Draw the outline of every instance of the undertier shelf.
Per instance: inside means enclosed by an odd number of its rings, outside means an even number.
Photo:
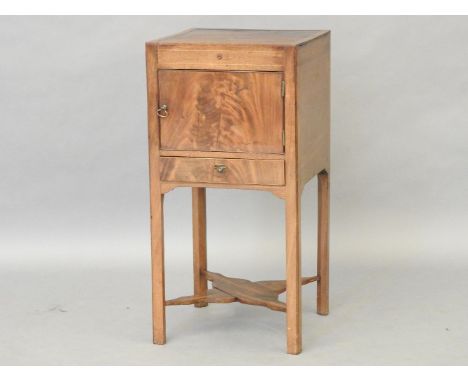
[[[239,302],[245,304],[263,306],[276,311],[286,312],[286,304],[278,300],[279,295],[286,291],[286,280],[270,280],[253,282],[245,279],[227,277],[221,274],[207,271],[205,273],[208,280],[212,282],[212,287],[207,291],[206,295],[197,295],[185,296],[165,301],[166,306],[177,305],[203,304],[210,303],[226,303]],[[318,276],[303,277],[301,281],[302,285],[304,285],[318,280]]]

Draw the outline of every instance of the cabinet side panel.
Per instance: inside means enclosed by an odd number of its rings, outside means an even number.
[[[329,171],[330,163],[330,35],[329,33],[298,47],[297,57],[297,112],[299,179],[301,188],[312,178],[323,170]]]

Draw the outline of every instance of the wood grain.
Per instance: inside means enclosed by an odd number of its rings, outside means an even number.
[[[146,49],[147,91],[148,113],[148,137],[149,149],[150,195],[151,223],[151,248],[152,270],[152,303],[153,325],[153,342],[156,344],[164,344],[166,340],[165,297],[164,258],[164,233],[163,204],[164,196],[161,192],[161,184],[159,180],[159,124],[154,112],[157,104],[157,45],[150,43],[146,43]]]
[[[330,171],[330,34],[327,33],[297,48],[297,112],[299,183],[300,191],[308,181],[323,170]]]
[[[245,304],[265,306],[270,309],[280,311],[286,311],[286,305],[278,300],[278,294],[269,288],[260,284],[243,279],[226,277],[218,273],[207,272],[207,279],[213,282],[213,287],[233,296],[237,298],[240,302]]]
[[[284,184],[284,162],[280,160],[258,160],[236,159],[207,158],[160,157],[161,164],[160,171],[161,180],[166,181],[190,182],[213,183],[265,185],[280,185]],[[218,172],[215,166],[221,166],[225,166],[224,172]]]
[[[300,282],[301,278],[301,234],[300,230],[301,218],[300,214],[301,210],[298,171],[297,133],[296,126],[296,48],[288,48],[285,66],[285,77],[286,83],[285,106],[286,152],[286,196],[285,200],[286,216],[286,271],[287,293],[286,301],[287,307],[286,321],[287,327],[287,353],[292,354],[299,354],[302,350],[302,306]]]
[[[269,153],[283,153],[282,137],[283,123],[283,100],[281,96],[281,73],[252,72],[225,72],[174,70],[159,70],[160,105],[167,104],[169,109],[169,117],[160,119],[161,129],[161,149],[170,150],[219,151]]]
[[[286,312],[286,306],[283,302],[279,301],[278,296],[286,290],[286,280],[271,280],[254,282],[244,279],[228,277],[221,274],[207,271],[205,276],[213,283],[213,288],[209,290],[203,295],[195,294],[192,296],[185,296],[166,301],[166,305],[183,305],[196,304],[221,303],[239,302],[245,304],[263,306],[272,310]],[[301,286],[318,280],[318,276],[312,277],[305,277],[300,280]]]
[[[328,315],[329,311],[329,176],[326,171],[322,171],[318,176],[318,228],[317,251],[317,271],[319,278],[317,286],[317,313],[321,315]]]
[[[286,291],[286,281],[284,280],[266,280],[264,281],[258,281],[257,283],[261,285],[265,286],[271,289],[277,293],[282,293]],[[302,285],[305,285],[312,282],[318,281],[319,277],[317,276],[311,276],[307,277],[302,277],[302,282],[301,280]]]
[[[277,159],[284,160],[284,153],[258,153],[232,152],[224,151],[220,152],[212,151],[195,151],[173,150],[160,150],[160,156],[174,157],[205,158],[210,157],[214,158],[237,159]]]
[[[159,53],[158,57],[160,69],[185,69],[235,70],[278,71],[282,71],[284,67],[284,52],[282,48],[272,47],[259,47],[247,49],[245,46],[229,46],[217,44],[206,46],[202,46],[186,44],[162,44],[159,49]]]
[[[288,354],[299,354],[302,349],[302,309],[301,284],[317,280],[317,313],[329,314],[329,194],[330,148],[330,39],[328,31],[200,30],[194,29],[147,45],[148,109],[151,203],[151,222],[153,285],[153,334],[155,343],[165,343],[165,305],[194,304],[200,306],[213,302],[238,302],[262,306],[286,312]],[[286,280],[251,281],[224,277],[219,274],[206,272],[206,243],[205,187],[250,189],[269,191],[285,200],[286,230]],[[194,295],[165,301],[164,294],[163,194],[175,187],[193,187],[194,259]],[[318,211],[317,277],[301,278],[301,195],[304,185],[317,174],[319,183]],[[155,118],[155,111],[162,103],[169,106],[168,118]],[[278,300],[278,295],[286,290],[286,304]],[[215,172],[215,165],[227,166],[222,172]],[[207,290],[206,283],[209,278],[213,282],[212,289]],[[285,84],[285,95],[281,95],[282,79]]]
[[[193,261],[194,283],[194,295],[198,296],[202,295],[206,295],[207,289],[207,281],[205,273],[207,269],[207,256],[206,233],[206,188],[193,187],[192,190],[192,212],[193,234]],[[200,302],[195,304],[196,307],[204,307],[208,303]]]
[[[166,306],[183,305],[189,305],[193,304],[196,306],[200,305],[205,306],[210,303],[230,303],[238,301],[237,298],[230,295],[219,290],[215,289],[209,289],[206,293],[202,295],[198,295],[184,296],[166,301]]]
[[[161,193],[167,193],[178,187],[198,187],[213,188],[234,189],[270,192],[276,196],[281,199],[285,199],[286,195],[286,186],[268,186],[260,185],[238,184],[209,183],[193,182],[183,182],[165,181],[161,181]]]
[[[182,44],[199,45],[208,45],[219,44],[223,46],[236,45],[247,45],[251,50],[253,46],[263,45],[272,46],[294,46],[303,44],[308,41],[316,38],[329,31],[319,30],[270,30],[248,29],[220,29],[198,28],[192,28],[170,36],[158,40],[158,43],[162,45]]]

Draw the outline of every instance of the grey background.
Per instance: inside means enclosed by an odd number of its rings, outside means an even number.
[[[161,16],[157,17],[0,17],[0,364],[467,364],[468,268],[467,256],[468,132],[468,21],[466,17]],[[315,313],[315,286],[304,287],[304,353],[296,358],[285,354],[285,323],[283,314],[236,304],[211,306],[206,309],[168,307],[168,344],[162,348],[151,344],[150,299],[149,210],[144,42],[192,27],[290,29],[332,29],[331,315],[319,318]],[[284,203],[270,194],[253,191],[208,190],[209,269],[230,275],[254,279],[284,278]],[[166,196],[166,281],[168,298],[191,293],[191,190],[178,188]],[[308,183],[303,194],[303,274],[315,273],[316,183]]]

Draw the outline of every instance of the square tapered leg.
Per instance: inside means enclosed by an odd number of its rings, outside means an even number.
[[[317,267],[318,280],[317,289],[317,313],[321,315],[327,315],[329,312],[329,174],[323,170],[318,176],[318,214]]]
[[[151,202],[151,241],[152,263],[152,293],[153,315],[153,342],[160,345],[165,344],[166,340],[165,304],[165,291],[164,268],[164,236],[163,207],[164,195],[153,196]]]
[[[201,296],[206,295],[208,285],[206,276],[207,264],[206,224],[206,189],[202,188],[192,187],[192,212],[193,234],[193,261],[194,283],[194,296]],[[204,307],[208,305],[206,302],[196,302],[194,307]]]
[[[301,291],[301,252],[300,229],[300,193],[293,193],[295,194],[286,196],[286,297],[287,345],[287,352],[290,354],[299,354],[302,350],[302,320]]]

